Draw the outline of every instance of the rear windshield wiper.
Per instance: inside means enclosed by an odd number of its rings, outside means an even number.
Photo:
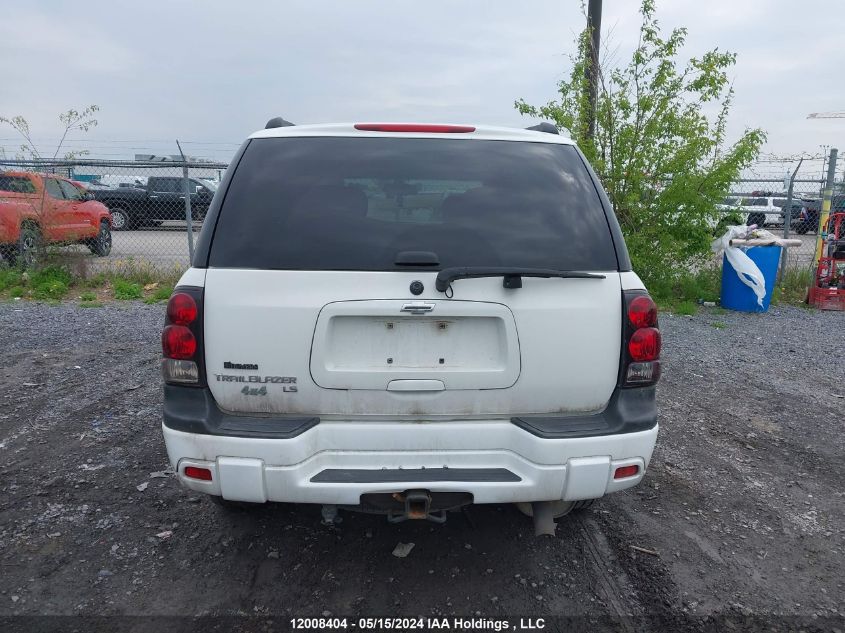
[[[582,279],[604,279],[606,275],[577,271],[564,271],[551,269],[508,267],[480,267],[453,267],[442,269],[436,277],[436,289],[440,292],[446,292],[452,281],[460,279],[494,277],[503,276],[503,288],[522,288],[522,277]]]

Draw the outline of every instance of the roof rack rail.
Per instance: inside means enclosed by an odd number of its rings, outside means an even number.
[[[293,126],[296,125],[286,120],[281,117],[274,117],[267,122],[264,129],[283,127]]]
[[[536,125],[525,128],[529,130],[548,133],[555,134],[559,134],[557,127],[553,124],[549,122],[542,122]]]

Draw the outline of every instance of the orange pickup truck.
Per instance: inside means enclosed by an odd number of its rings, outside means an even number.
[[[108,209],[83,188],[70,180],[53,175],[6,171],[0,173],[0,253],[8,263],[29,266],[37,260],[40,249],[47,243],[62,244],[80,243],[86,245],[96,256],[107,256],[111,250],[111,219]]]

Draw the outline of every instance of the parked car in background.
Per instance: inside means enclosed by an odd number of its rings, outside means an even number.
[[[7,262],[27,266],[35,261],[42,246],[48,243],[83,243],[97,256],[107,256],[111,250],[111,220],[107,207],[93,199],[92,195],[76,183],[61,177],[23,172],[0,172],[0,253]]]
[[[798,215],[793,217],[792,226],[797,233],[804,234],[810,232],[814,233],[818,231],[823,199],[819,198],[808,198],[802,200],[802,207]],[[830,212],[841,212],[845,211],[845,194],[837,194],[832,197]]]
[[[739,211],[746,214],[746,224],[761,227],[781,224],[783,220],[782,211],[782,206],[778,206],[777,201],[783,200],[781,204],[785,204],[785,197],[779,196],[746,196],[741,197],[727,197],[722,204],[717,206],[720,210],[729,211]]]
[[[111,213],[113,230],[127,230],[144,226],[157,226],[166,221],[185,220],[185,204],[184,181],[183,177],[156,177],[148,177],[145,187],[96,188],[91,190],[95,198],[105,204]],[[213,183],[197,178],[190,178],[189,186],[191,198],[192,220],[202,221],[216,190]]]
[[[791,213],[790,211],[791,226],[795,225],[796,221],[800,216],[802,209],[804,205],[804,201],[799,197],[793,197],[793,198],[790,204]],[[783,197],[781,198],[775,198],[774,201],[775,205],[781,209],[781,215],[779,224],[784,225],[786,219],[787,197]]]

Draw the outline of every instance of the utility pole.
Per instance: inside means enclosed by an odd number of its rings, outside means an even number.
[[[588,86],[588,138],[592,139],[595,133],[596,119],[596,106],[600,71],[599,62],[602,4],[602,0],[589,0],[587,19],[587,27],[589,31],[589,52],[585,73]]]

